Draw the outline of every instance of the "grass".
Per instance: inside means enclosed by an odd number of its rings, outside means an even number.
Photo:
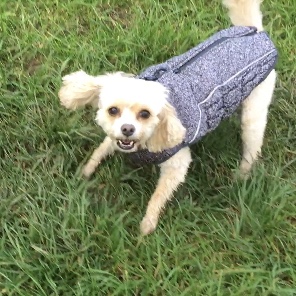
[[[242,295],[296,295],[296,127],[295,79],[296,65],[296,43],[295,0],[281,1],[277,0],[265,1],[263,7],[266,27],[277,46],[280,54],[276,94],[271,109],[263,153],[263,161],[258,164],[250,181],[239,181],[232,177],[240,158],[239,124],[236,116],[225,122],[215,131],[193,148],[193,162],[185,184],[181,187],[168,207],[156,232],[145,238],[139,236],[139,225],[150,195],[153,191],[158,176],[156,167],[147,167],[136,170],[129,166],[120,155],[105,161],[90,182],[79,178],[79,169],[91,152],[103,138],[103,134],[94,123],[94,112],[90,110],[70,112],[60,107],[57,96],[62,75],[82,68],[93,74],[117,70],[137,72],[149,65],[183,52],[218,30],[230,25],[220,1],[190,0],[155,1],[76,0],[12,1],[5,0],[0,3],[1,14],[0,19],[0,74],[0,123],[0,196],[0,295]]]

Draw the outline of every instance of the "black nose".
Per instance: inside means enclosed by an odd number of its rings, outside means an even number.
[[[128,124],[123,124],[121,128],[122,134],[128,137],[129,136],[131,136],[135,131],[135,129],[134,125]]]

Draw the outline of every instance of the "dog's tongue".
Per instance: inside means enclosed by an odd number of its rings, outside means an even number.
[[[132,141],[126,140],[122,140],[121,142],[125,145],[129,145],[131,142]]]

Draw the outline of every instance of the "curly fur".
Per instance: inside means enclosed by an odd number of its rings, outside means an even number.
[[[183,140],[186,131],[177,117],[175,109],[167,102],[168,90],[157,82],[146,81],[134,78],[130,75],[120,72],[98,76],[91,76],[82,71],[79,71],[63,77],[63,84],[59,92],[59,96],[61,103],[65,108],[74,110],[85,105],[91,105],[98,109],[96,121],[103,129],[107,135],[104,141],[93,153],[90,159],[83,169],[83,174],[88,177],[94,172],[96,168],[105,157],[112,154],[117,150],[125,152],[132,152],[146,147],[152,153],[176,146]],[[251,94],[244,102],[242,108],[242,125],[243,155],[240,167],[241,176],[248,175],[261,150],[267,118],[268,108],[271,101],[276,79],[276,74],[274,69],[269,75]],[[182,149],[168,160],[160,165],[161,173],[156,189],[149,202],[145,216],[141,223],[141,230],[143,234],[148,234],[156,228],[160,214],[165,205],[172,197],[173,193],[184,180],[191,162],[190,149],[187,147]],[[223,0],[224,6],[228,8],[230,19],[234,25],[254,26],[263,31],[262,16],[260,9],[261,0]],[[124,132],[124,126],[132,127],[132,134],[127,136]],[[140,115],[143,110],[149,112],[149,118],[144,118]],[[110,115],[110,109],[116,107],[118,111],[116,114]],[[125,140],[129,143],[126,150]]]

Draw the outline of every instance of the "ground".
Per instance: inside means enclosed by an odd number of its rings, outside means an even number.
[[[136,169],[130,166],[121,155],[109,159],[101,165],[93,178],[87,181],[80,178],[80,169],[92,151],[105,136],[94,123],[94,111],[89,109],[73,112],[63,109],[59,104],[57,95],[62,75],[82,68],[93,74],[119,70],[136,73],[147,66],[183,52],[217,31],[231,25],[219,1],[193,0],[156,1],[76,0],[13,1],[3,0],[0,4],[1,14],[0,19],[1,45],[0,58],[0,123],[0,196],[0,295],[243,295],[296,295],[296,289],[296,104],[295,72],[296,68],[296,27],[295,0],[281,1],[264,1],[263,8],[265,26],[279,50],[278,77],[276,90],[271,108],[262,157],[248,182],[235,179],[241,151],[239,121],[237,115],[226,121],[215,131],[193,147],[193,160],[186,182],[175,195],[175,199],[169,204],[155,233],[144,238],[139,235],[139,224],[158,177],[158,169],[154,167]]]

